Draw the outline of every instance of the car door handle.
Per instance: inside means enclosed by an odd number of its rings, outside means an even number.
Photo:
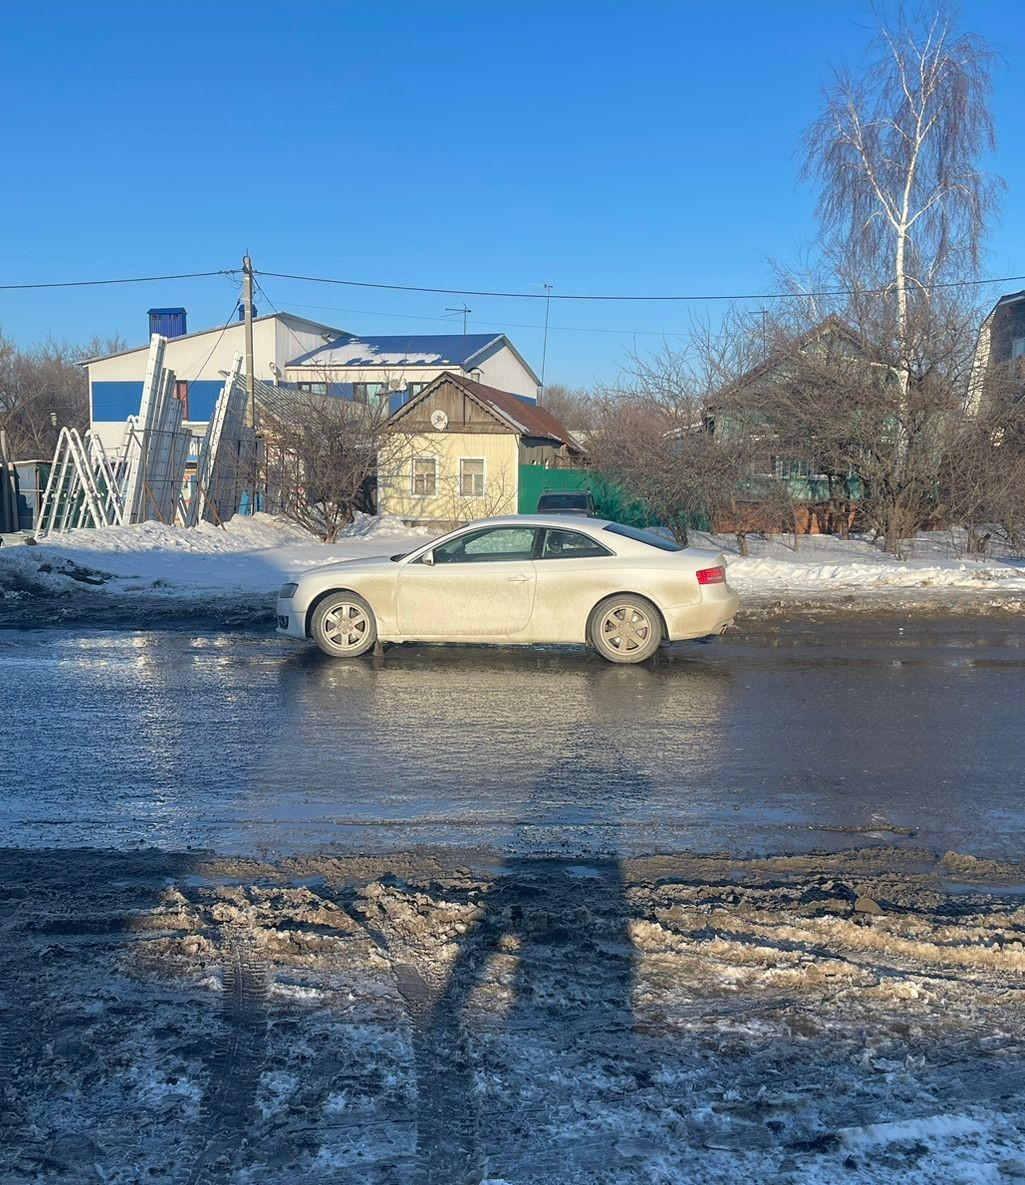
[[[510,582],[515,582],[520,583],[529,581],[531,577],[527,575],[520,574],[506,578]]]

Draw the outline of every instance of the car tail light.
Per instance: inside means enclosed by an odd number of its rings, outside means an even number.
[[[721,565],[696,571],[696,577],[699,585],[703,585],[724,583],[726,578],[725,568]]]

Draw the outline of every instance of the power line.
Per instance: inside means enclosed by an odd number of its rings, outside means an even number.
[[[358,309],[339,306],[328,306],[289,301],[289,309],[314,309],[324,311],[340,312],[362,316],[404,320],[418,320],[442,323],[449,319],[444,317],[407,313],[390,313],[379,310]],[[551,331],[602,334],[609,334],[622,337],[634,335],[645,336],[669,337],[686,336],[681,329],[640,330],[635,328],[625,329],[556,325],[550,325]],[[545,325],[539,323],[520,323],[507,321],[493,322],[476,320],[475,325],[495,329],[516,328],[543,330]]]
[[[509,299],[554,300],[588,302],[735,302],[751,300],[776,300],[863,295],[883,295],[892,291],[892,287],[865,290],[847,289],[766,293],[688,295],[624,295],[566,294],[460,289],[367,282],[265,271],[260,271],[260,275],[304,282],[384,290],[446,295],[487,297]],[[1025,279],[1025,274],[1000,277],[908,285],[909,290],[933,290],[1002,284]]]
[[[237,269],[222,269],[217,271],[109,279],[38,283],[12,284],[0,284],[0,291],[40,289],[71,288],[93,286],[115,285],[222,276],[233,277]]]
[[[860,291],[853,289],[831,289],[767,293],[704,294],[576,294],[463,289],[378,283],[257,270],[253,273],[270,277],[304,282],[392,291],[414,292],[440,295],[475,296],[508,299],[553,300],[587,302],[733,302],[753,300],[777,300],[859,295],[882,295],[893,290],[889,287]],[[227,268],[212,271],[104,279],[36,283],[0,284],[0,291],[36,290],[118,285],[222,276],[233,280],[239,269]],[[996,285],[1025,280],[1025,275],[1006,276],[910,285],[914,290],[931,290]]]

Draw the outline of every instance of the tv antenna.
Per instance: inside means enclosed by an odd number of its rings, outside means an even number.
[[[472,310],[466,306],[465,301],[462,306],[458,308],[446,308],[446,314],[453,314],[462,313],[463,317],[463,335],[467,335],[467,320],[468,316]]]

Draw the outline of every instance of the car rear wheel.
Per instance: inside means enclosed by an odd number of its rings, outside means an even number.
[[[590,642],[602,657],[617,663],[639,663],[649,658],[657,651],[663,640],[663,629],[659,613],[650,602],[641,597],[625,594],[610,596],[599,603],[592,614],[589,630]]]
[[[328,596],[317,605],[311,620],[311,634],[318,647],[325,653],[333,657],[357,657],[372,649],[377,639],[376,619],[369,604],[355,593],[339,592]]]

